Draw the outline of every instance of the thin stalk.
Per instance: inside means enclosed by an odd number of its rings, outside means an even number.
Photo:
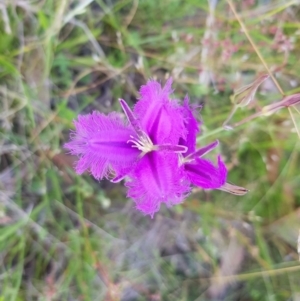
[[[283,96],[285,95],[283,90],[274,76],[265,61],[258,48],[252,39],[244,23],[238,14],[232,1],[230,0],[226,0],[229,5],[235,17],[239,23],[245,34],[251,45],[259,58],[276,86],[279,91]],[[300,140],[300,134],[290,109],[288,107],[289,113],[293,122],[299,138]]]

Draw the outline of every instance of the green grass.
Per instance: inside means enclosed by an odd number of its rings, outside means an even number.
[[[248,84],[267,71],[240,26],[225,0],[220,0],[214,11],[214,25],[209,29],[207,21],[210,11],[207,1],[99,0],[60,0],[30,1],[13,0],[0,3],[0,300],[93,300],[258,300],[296,300],[300,293],[299,282],[300,270],[297,251],[297,240],[300,227],[299,142],[295,125],[300,129],[299,112],[291,108],[292,116],[286,108],[268,117],[258,117],[228,132],[221,126],[233,107],[230,101],[233,90]],[[73,170],[74,158],[66,154],[63,145],[68,139],[73,120],[79,114],[98,110],[105,113],[120,109],[117,101],[120,96],[133,105],[140,87],[149,77],[164,81],[169,74],[174,77],[175,96],[181,99],[188,93],[193,104],[205,104],[201,110],[202,132],[198,139],[199,145],[220,139],[219,149],[229,169],[229,181],[248,188],[250,192],[241,198],[221,191],[195,191],[183,204],[170,209],[162,208],[153,220],[134,210],[132,200],[126,199],[124,185],[95,181],[90,175],[77,176]],[[300,73],[299,6],[295,1],[269,0],[246,6],[248,1],[234,1],[235,6],[265,62],[275,75],[286,95],[299,92]],[[270,78],[257,92],[255,106],[238,110],[232,122],[240,121],[266,105],[283,99]],[[280,29],[285,36],[285,41],[292,40],[293,47],[284,53],[277,40]],[[201,79],[201,70],[209,70],[209,75]],[[217,152],[209,157],[215,161]]]

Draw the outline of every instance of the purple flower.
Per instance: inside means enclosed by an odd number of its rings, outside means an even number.
[[[189,193],[192,185],[207,189],[220,189],[230,192],[237,186],[226,184],[227,170],[219,155],[217,167],[202,157],[218,145],[217,141],[196,151],[196,137],[199,131],[199,124],[194,116],[196,110],[190,106],[187,96],[181,106],[177,100],[170,99],[172,79],[169,79],[163,89],[157,81],[150,81],[140,89],[141,97],[132,111],[124,100],[120,99],[120,104],[128,120],[126,123],[118,113],[112,113],[107,116],[98,112],[94,112],[85,116],[78,116],[78,120],[74,122],[75,130],[71,135],[71,141],[64,145],[71,153],[79,157],[75,170],[79,175],[87,170],[97,179],[110,178],[114,183],[125,178],[128,191],[127,195],[135,201],[137,209],[152,217],[159,209],[162,202],[169,206],[180,203]]]
[[[227,169],[220,156],[218,156],[218,167],[215,166],[208,160],[200,158],[205,154],[201,155],[197,154],[204,149],[210,149],[207,151],[210,151],[217,146],[218,142],[217,141],[205,147],[200,149],[194,153],[183,159],[183,164],[186,176],[189,181],[194,185],[200,187],[204,189],[218,189],[222,187],[226,183],[227,173]]]
[[[219,155],[218,162],[218,167],[216,167],[208,160],[200,158],[212,150],[218,145],[218,140],[200,149],[196,150],[196,138],[199,131],[199,124],[195,116],[195,109],[190,106],[188,97],[184,98],[183,110],[185,117],[185,126],[188,133],[184,139],[180,139],[180,144],[188,148],[187,152],[181,155],[180,161],[183,168],[186,179],[192,184],[196,186],[200,187],[204,189],[217,189],[221,187],[225,184],[227,176],[227,170]]]

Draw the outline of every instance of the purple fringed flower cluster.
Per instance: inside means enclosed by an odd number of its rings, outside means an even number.
[[[193,185],[206,189],[220,189],[236,194],[245,194],[243,188],[226,183],[227,169],[219,155],[217,166],[202,157],[218,145],[218,140],[196,151],[196,138],[199,131],[199,124],[195,117],[195,111],[190,105],[187,96],[182,105],[176,100],[170,99],[172,79],[169,79],[163,89],[158,82],[151,80],[146,85],[141,87],[140,92],[141,97],[132,111],[124,100],[120,100],[121,106],[127,118],[127,122],[120,114],[114,112],[108,115],[95,111],[91,114],[78,116],[78,120],[74,122],[76,130],[71,134],[71,141],[65,144],[70,153],[79,157],[76,167],[76,173],[81,174],[88,169],[98,181],[105,177],[116,183],[125,178],[125,184],[128,189],[127,196],[134,200],[137,209],[152,217],[159,210],[161,203],[171,206],[181,203],[191,190]]]

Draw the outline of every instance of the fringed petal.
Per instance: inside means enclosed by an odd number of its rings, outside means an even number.
[[[170,100],[168,95],[172,92],[171,88],[172,80],[170,78],[163,89],[157,81],[149,81],[144,87],[143,85],[140,91],[141,97],[134,108],[134,114],[140,119],[142,127],[149,136],[153,144],[178,144],[179,138],[186,136],[186,130],[184,124],[184,118],[182,110],[176,100]]]
[[[188,163],[184,164],[184,168],[188,179],[191,183],[204,189],[217,189],[221,187],[225,184],[227,176],[227,169],[225,165],[222,161],[220,155],[218,158],[218,167],[216,167],[208,160],[198,158],[193,161],[193,163]]]
[[[186,130],[186,135],[184,138],[180,138],[179,143],[180,144],[186,146],[188,149],[187,153],[185,154],[186,156],[194,152],[195,152],[196,144],[196,139],[197,135],[199,132],[199,123],[195,117],[194,115],[195,113],[195,109],[190,106],[188,96],[186,96],[184,100],[184,103],[182,108],[183,112],[184,119],[184,123]]]
[[[132,128],[124,124],[124,122],[118,114],[114,113],[110,114],[107,116],[97,112],[86,115],[79,115],[77,121],[74,121],[75,126],[75,130],[71,135],[71,141],[65,144],[65,148],[69,149],[71,154],[80,156],[75,168],[77,173],[80,174],[87,170],[89,170],[96,179],[101,179],[108,176],[111,167],[118,177],[118,175],[130,170],[137,160],[140,153],[137,149],[133,148],[131,144],[126,142],[136,134]]]
[[[132,179],[125,184],[128,188],[128,197],[133,198],[136,204],[136,208],[141,211],[146,215],[151,215],[152,218],[159,209],[162,202],[169,206],[182,202],[189,190],[189,185],[183,181],[182,168],[178,168],[178,158],[176,154],[161,152],[150,152],[143,157],[137,164],[135,170],[128,176]]]

